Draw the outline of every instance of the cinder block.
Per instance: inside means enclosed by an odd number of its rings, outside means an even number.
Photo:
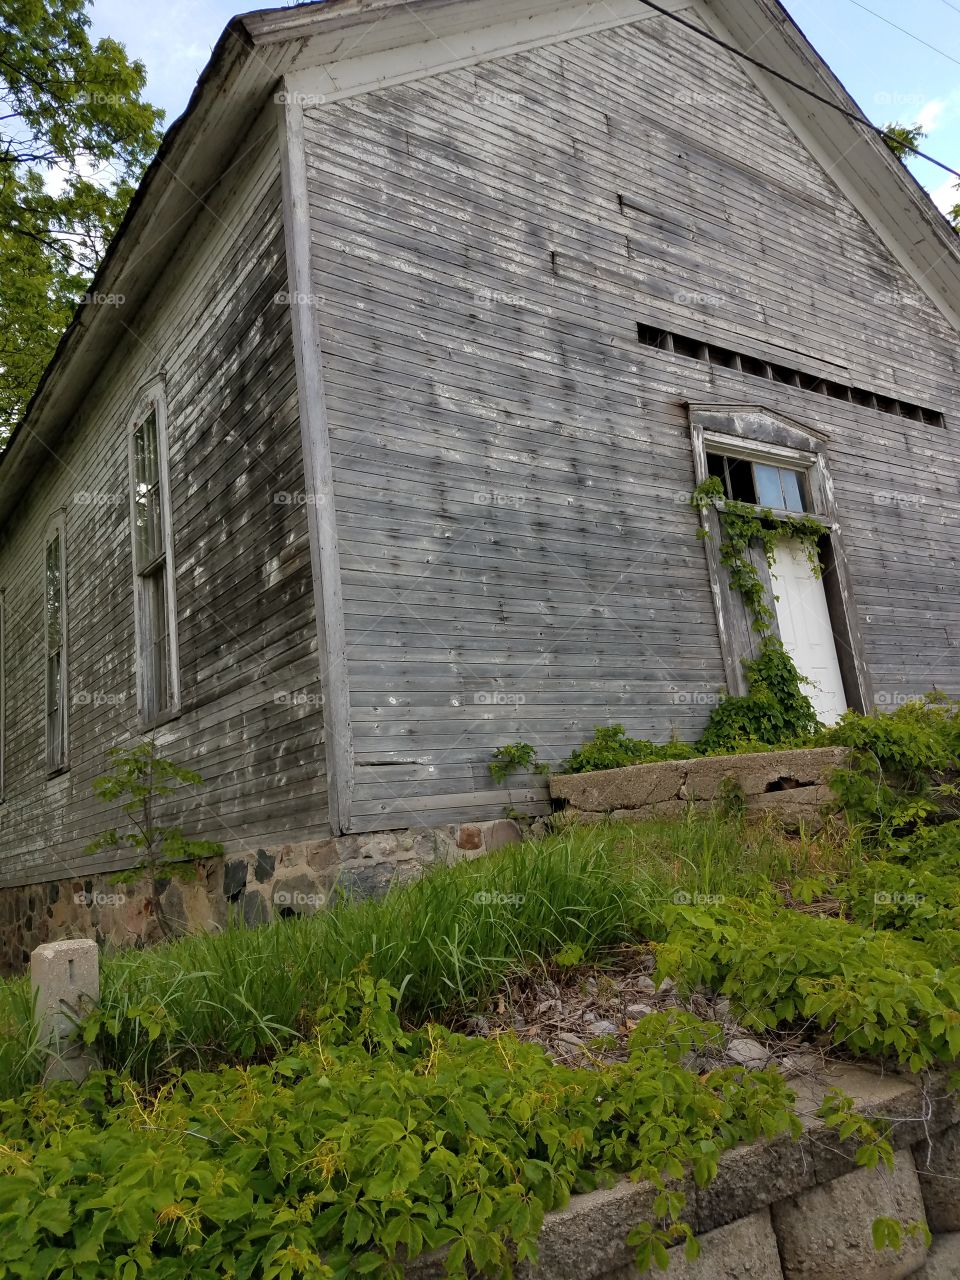
[[[933,1137],[929,1145],[925,1142],[915,1145],[914,1152],[928,1223],[933,1232],[960,1232],[960,1125],[956,1125]]]
[[[935,1236],[925,1264],[910,1280],[957,1280],[960,1275],[960,1232]]]
[[[900,1280],[912,1275],[926,1260],[926,1245],[916,1237],[908,1236],[899,1250],[874,1248],[871,1225],[876,1217],[890,1217],[905,1223],[924,1220],[923,1203],[913,1157],[908,1149],[896,1153],[893,1170],[862,1168],[806,1192],[774,1204],[770,1210],[778,1241],[784,1280]]]
[[[679,1246],[668,1251],[670,1263],[667,1272],[655,1272],[669,1280],[783,1280],[776,1238],[771,1225],[769,1212],[765,1210],[698,1236],[701,1254],[693,1261],[686,1261],[683,1248]],[[634,1270],[633,1274],[640,1280],[639,1273]]]

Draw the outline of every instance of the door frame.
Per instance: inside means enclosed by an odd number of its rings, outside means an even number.
[[[864,714],[873,708],[872,686],[859,627],[846,550],[828,463],[828,440],[824,433],[754,405],[721,406],[689,402],[685,405],[689,418],[695,483],[698,487],[708,476],[707,453],[717,452],[751,461],[784,464],[803,472],[812,510],[807,514],[824,526],[820,546],[826,600],[848,706]],[[758,652],[758,638],[740,598],[729,588],[728,577],[720,561],[720,518],[713,505],[700,509],[701,524],[707,536],[703,538],[728,690],[733,697],[747,693],[743,662]],[[772,582],[764,554],[758,547],[753,558],[773,609]],[[776,620],[771,630],[779,636]]]

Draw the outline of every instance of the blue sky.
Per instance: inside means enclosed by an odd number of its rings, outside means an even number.
[[[907,6],[900,0],[862,0],[872,15],[856,0],[785,0],[792,15],[869,117],[877,123],[922,121],[930,131],[923,148],[960,170],[960,0],[914,0]],[[234,14],[246,7],[241,0],[213,0],[93,0],[94,33],[110,35],[126,45],[129,54],[144,61],[149,73],[148,97],[166,110],[168,123],[184,109],[194,83],[223,27]],[[951,190],[955,180],[934,167],[918,160],[912,167],[943,208],[960,200]],[[930,49],[889,26],[892,22],[935,47]]]

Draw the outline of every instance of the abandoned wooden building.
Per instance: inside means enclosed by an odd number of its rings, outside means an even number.
[[[487,768],[494,748],[521,739],[555,762],[607,722],[649,739],[697,738],[719,691],[740,689],[747,639],[689,497],[706,474],[719,475],[730,495],[821,519],[822,581],[784,543],[775,568],[777,622],[825,718],[939,689],[960,694],[960,373],[960,240],[774,0],[331,0],[237,17],[225,31],[183,117],[172,126],[0,465],[2,689],[0,885],[23,886],[109,869],[117,855],[82,853],[109,821],[91,790],[109,748],[152,733],[162,753],[200,771],[205,787],[180,806],[192,833],[254,851],[328,837],[501,818],[506,806],[542,812],[546,792],[535,775],[499,786]]]

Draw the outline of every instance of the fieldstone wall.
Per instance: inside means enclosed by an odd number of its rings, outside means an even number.
[[[822,1062],[819,1067],[801,1066],[793,1085],[807,1130],[799,1141],[783,1138],[743,1146],[723,1155],[716,1179],[705,1189],[686,1183],[687,1207],[683,1214],[702,1246],[698,1260],[688,1263],[680,1246],[668,1251],[670,1262],[666,1280],[952,1280],[960,1280],[960,1232],[951,1227],[960,1215],[960,1108],[943,1078],[926,1079]],[[566,1209],[548,1215],[540,1236],[538,1265],[517,1268],[520,1280],[640,1280],[625,1238],[640,1221],[653,1221],[654,1188],[646,1183],[621,1182],[611,1188],[573,1197]],[[892,1170],[859,1168],[855,1163],[855,1145],[842,1143],[815,1118],[816,1108],[830,1087],[850,1093],[863,1113],[890,1121],[896,1161]],[[935,1234],[930,1250],[919,1235],[907,1235],[900,1250],[874,1249],[871,1224],[879,1216],[927,1224]],[[438,1253],[408,1266],[409,1280],[438,1280],[443,1273],[443,1254]]]
[[[803,825],[810,832],[822,827],[826,814],[837,805],[829,784],[830,775],[849,758],[846,748],[818,748],[810,749],[704,757],[645,764],[581,774],[554,775],[550,779],[550,796],[582,821],[608,816],[624,820],[678,815],[691,807],[704,810],[722,800],[732,789],[743,796],[748,813],[774,812],[788,830]]]
[[[336,892],[358,897],[381,896],[392,884],[412,879],[433,865],[476,857],[522,838],[518,824],[505,819],[497,821],[341,837],[321,841],[293,844],[186,864],[179,875],[157,882],[161,911],[154,911],[151,879],[147,875],[130,884],[116,883],[111,875],[68,878],[44,884],[0,889],[0,974],[9,975],[24,971],[36,946],[68,938],[91,938],[112,949],[150,945],[181,933],[220,930],[232,919],[255,926],[286,915],[311,914],[325,906]]]

